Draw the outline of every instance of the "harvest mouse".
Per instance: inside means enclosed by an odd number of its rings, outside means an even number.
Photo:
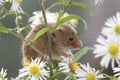
[[[82,43],[79,38],[78,39],[77,33],[73,26],[64,24],[60,26],[59,29],[58,29],[52,33],[51,38],[51,49],[52,53],[51,55],[53,59],[57,59],[61,57],[59,56],[72,57],[73,57],[73,55],[71,51],[71,50],[78,49],[82,47]],[[32,29],[25,38],[26,42],[23,42],[22,49],[23,61],[25,62],[27,60],[31,60],[31,58],[41,57],[45,55],[47,56],[49,55],[48,52],[49,54],[48,49],[49,49],[48,38],[47,33],[44,34],[39,37],[32,45],[34,45],[36,49],[40,51],[41,54],[37,53],[32,47],[31,49],[31,46],[26,44],[35,36],[37,32],[47,26],[44,25],[46,24],[41,24],[37,26]],[[56,25],[55,24],[49,23],[48,26],[52,28]]]

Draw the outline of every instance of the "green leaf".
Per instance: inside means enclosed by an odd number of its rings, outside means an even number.
[[[111,80],[118,80],[118,78],[114,76],[110,76],[106,74],[105,73],[105,77],[109,78]]]
[[[118,78],[113,78],[110,80],[118,80]]]
[[[3,9],[0,8],[0,15],[4,14],[3,13]]]
[[[118,78],[114,76],[111,76],[107,75],[107,77],[111,80],[118,80]]]
[[[85,47],[81,49],[81,50],[74,54],[74,61],[76,62],[84,55],[90,50],[93,50],[93,48],[89,47]]]
[[[7,12],[6,15],[6,16],[13,15],[17,13],[20,14],[24,14],[28,16],[29,16],[29,14],[25,12],[21,12],[11,11],[11,10]]]
[[[1,24],[0,25],[0,32],[4,33],[8,33],[9,31],[9,29],[8,29]]]
[[[84,3],[79,1],[80,2],[76,1],[78,2],[72,2],[73,5],[82,7],[83,8],[87,10],[88,12],[89,10],[90,15],[93,16],[93,13],[89,7]]]
[[[62,76],[70,76],[71,79],[69,80],[76,80],[76,78],[74,77],[75,76],[70,73],[60,72],[55,73],[51,78],[47,79],[49,80],[54,80]]]
[[[24,14],[28,16],[29,16],[29,14],[25,12],[21,12],[11,11],[11,10],[7,12],[1,17],[0,16],[0,20],[1,20],[8,16],[16,14]]]
[[[73,19],[79,19],[80,17],[76,15],[70,15],[68,16],[63,18],[59,20],[56,24],[54,28],[54,30],[58,29],[61,25]]]
[[[85,30],[87,30],[87,23],[83,18],[79,17],[79,18],[84,24]]]
[[[6,15],[11,15],[16,14],[15,11],[8,11]]]
[[[38,38],[49,30],[49,29],[50,28],[46,27],[42,29],[37,32],[37,33],[32,40],[33,42],[38,39]]]
[[[86,31],[87,27],[87,24],[85,20],[79,16],[71,14],[71,15],[68,16],[63,18],[57,22],[53,30],[54,33],[54,30],[58,29],[61,25],[73,19],[79,19],[84,23],[85,29]]]
[[[30,30],[30,23],[27,23],[27,25],[23,26],[23,29],[27,32],[31,31]]]

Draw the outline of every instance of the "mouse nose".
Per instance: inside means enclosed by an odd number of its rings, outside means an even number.
[[[80,48],[84,45],[83,44],[80,40],[75,42],[74,41],[73,46],[75,48]]]

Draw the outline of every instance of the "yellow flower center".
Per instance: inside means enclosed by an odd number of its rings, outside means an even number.
[[[18,3],[21,3],[23,1],[21,0],[14,0]]]
[[[119,45],[115,43],[113,43],[109,45],[108,50],[108,51],[112,57],[115,57],[113,58],[117,57],[118,53],[119,55]]]
[[[116,24],[115,26],[115,30],[114,28],[116,34],[120,35],[120,24]]]
[[[72,62],[70,62],[69,67],[70,68],[72,72],[74,72],[79,68],[78,63]]]
[[[41,70],[40,69],[38,65],[36,64],[30,64],[28,67],[28,71],[31,75],[38,76],[39,75]]]
[[[23,65],[26,66],[28,66],[29,65],[31,61],[26,58],[25,57]]]
[[[96,80],[95,74],[92,72],[88,72],[86,76],[87,80]]]
[[[76,26],[77,28],[78,22],[78,20],[76,19],[72,19],[71,22],[75,28]]]

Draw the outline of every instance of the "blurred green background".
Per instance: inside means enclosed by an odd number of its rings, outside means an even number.
[[[94,0],[75,0],[78,1],[82,1],[88,5],[90,7],[94,14],[94,17],[91,17],[88,12],[84,9],[79,7],[72,6],[66,10],[68,11],[66,12],[76,14],[80,16],[85,19],[88,25],[88,27],[87,31],[84,31],[84,26],[80,20],[78,25],[77,30],[81,40],[83,41],[84,46],[93,46],[96,42],[96,38],[97,38],[101,31],[102,26],[104,26],[104,22],[105,22],[107,18],[116,14],[116,12],[120,11],[120,0],[106,0],[100,5],[95,5],[94,2],[95,4]],[[7,74],[8,72],[8,77],[16,77],[18,74],[18,69],[22,68],[22,61],[21,50],[21,46],[22,42],[17,38],[13,36],[14,35],[0,33],[0,68],[5,67],[3,68],[8,69]],[[28,18],[31,16],[33,11],[37,11],[40,10],[40,9],[39,5],[38,0],[23,0],[22,6],[23,10],[30,14],[30,16],[27,16],[23,15],[23,22],[25,25],[28,21]],[[87,54],[80,59],[80,62],[86,64],[88,61],[90,64],[90,65],[98,69],[100,68],[99,61],[101,59],[94,59],[94,54],[93,56],[92,51],[89,51],[88,54]],[[6,18],[8,19],[3,20],[4,24],[5,25],[10,28],[14,27],[14,20],[15,16],[10,16]],[[45,8],[47,8],[54,2],[58,0],[56,0],[46,0],[45,4]],[[60,11],[61,7],[59,6],[52,9],[51,8],[51,12],[53,12]],[[111,72],[110,70],[106,70],[108,71],[106,72],[110,74]]]

